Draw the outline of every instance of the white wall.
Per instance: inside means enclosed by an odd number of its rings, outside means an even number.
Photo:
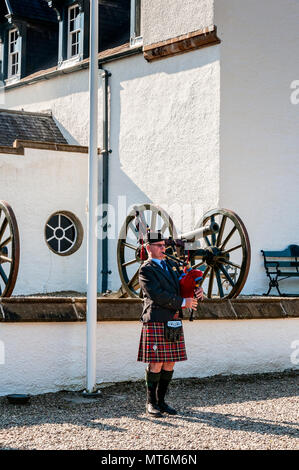
[[[298,319],[289,319],[195,321],[191,323],[185,320],[184,327],[188,360],[176,364],[174,377],[202,377],[220,374],[226,375],[271,372],[298,368],[298,334]],[[0,323],[0,353],[4,351],[4,357],[0,358],[0,395],[12,393],[28,393],[35,394],[63,390],[77,390],[84,389],[86,385],[86,367],[85,363],[86,351],[86,327],[84,323]],[[97,383],[143,379],[145,364],[136,361],[141,327],[140,322],[104,322],[97,324]],[[297,352],[294,348],[294,341],[297,341]]]
[[[105,68],[111,72],[110,85],[111,114],[110,123],[110,147],[113,152],[109,157],[109,201],[115,208],[118,219],[118,196],[125,196],[127,208],[134,203],[152,202],[164,206],[191,204],[196,208],[193,221],[186,211],[179,211],[179,216],[173,220],[178,229],[193,229],[202,212],[218,206],[219,194],[219,54],[218,45],[148,64],[141,55],[109,63]],[[27,86],[25,95],[23,87],[6,91],[6,108],[36,111],[52,110],[55,119],[70,143],[88,144],[88,71],[84,70]],[[112,271],[109,281],[109,289],[118,290],[120,284],[116,261],[116,239],[109,242],[109,267]],[[102,96],[101,81],[99,80],[99,146],[102,141]],[[116,238],[125,217],[122,213],[115,231]],[[99,170],[99,191],[101,195],[101,164]],[[99,277],[99,289],[102,284]]]
[[[215,23],[222,42],[220,46],[221,57],[220,184],[220,205],[235,210],[243,220],[248,230],[252,248],[252,266],[244,292],[248,294],[261,294],[267,290],[268,283],[263,266],[260,250],[281,250],[291,243],[299,244],[298,191],[299,165],[298,153],[299,145],[298,120],[299,116],[299,105],[292,104],[290,98],[292,91],[290,84],[299,77],[298,55],[299,37],[298,21],[299,17],[299,3],[295,0],[215,0]],[[298,279],[281,282],[282,292],[298,292]]]
[[[143,41],[145,45],[161,41],[194,31],[214,24],[214,13],[213,6],[214,0],[154,0],[142,0],[142,29]]]
[[[0,154],[0,198],[7,201],[11,206],[15,214],[20,234],[20,260],[19,271],[13,295],[53,292],[67,290],[86,292],[86,208],[87,186],[87,154],[25,148],[25,155]],[[75,253],[69,256],[58,256],[50,250],[45,242],[44,233],[45,224],[50,215],[61,210],[70,211],[79,218],[84,229],[84,236],[82,245]]]

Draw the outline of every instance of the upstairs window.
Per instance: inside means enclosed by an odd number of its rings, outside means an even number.
[[[74,5],[68,8],[68,58],[75,57],[79,55],[80,47],[81,25],[81,19],[79,7],[78,5]]]
[[[141,0],[131,0],[130,13],[130,46],[132,47],[141,45],[143,41],[143,39],[141,35]]]
[[[18,40],[18,33],[17,29],[12,29],[14,30],[9,31],[9,37],[8,52],[9,50],[8,59],[8,77],[14,77],[18,75],[19,71],[19,61]]]

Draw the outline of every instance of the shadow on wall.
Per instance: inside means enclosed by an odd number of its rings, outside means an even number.
[[[209,106],[209,100],[202,104],[200,88],[201,80],[206,87],[212,74],[216,84],[215,71],[210,69],[210,65],[218,62],[218,47],[214,46],[149,64],[139,55],[110,63],[103,67],[111,72],[109,83],[110,115],[110,147],[113,151],[109,156],[109,202],[113,207],[117,225],[114,236],[109,241],[109,280],[109,288],[117,289],[120,285],[117,266],[116,251],[118,233],[125,219],[123,212],[119,207],[119,196],[125,197],[126,210],[132,205],[147,202],[156,204],[177,203],[177,197],[182,195],[179,183],[184,181],[184,167],[189,168],[188,178],[195,180],[193,167],[196,155],[199,162],[202,151],[214,158],[215,148],[214,142],[206,149],[198,145],[199,140],[208,141],[213,140],[216,125],[203,127],[198,135],[198,122],[206,122],[208,114],[211,122],[215,114],[214,106]],[[194,182],[195,188],[194,196],[183,197],[186,204],[203,199],[207,205],[206,210],[214,207],[215,192],[211,195],[204,177],[201,177],[199,183]],[[99,91],[99,147],[102,141],[102,87]],[[78,143],[75,136],[58,121],[59,127],[70,143]],[[99,157],[99,203],[101,202],[102,186],[102,163]],[[214,102],[216,98],[205,87],[202,95]],[[160,102],[162,89],[168,90],[164,105]],[[67,93],[65,88],[59,87],[58,98]],[[74,96],[77,92],[76,86],[83,87],[76,79],[73,90]],[[100,241],[98,247],[100,261],[102,249]],[[88,123],[83,123],[88,135]],[[80,112],[76,120],[79,126]],[[205,171],[208,165],[204,162],[203,167]],[[98,268],[100,279],[102,268]],[[197,222],[203,214],[198,214]],[[200,70],[200,79],[196,71]],[[192,108],[188,103],[195,103]],[[150,180],[151,191],[148,190]],[[176,163],[172,166],[171,159]]]

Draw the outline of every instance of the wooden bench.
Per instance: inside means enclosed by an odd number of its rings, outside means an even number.
[[[282,294],[279,288],[279,281],[293,277],[299,277],[299,263],[298,259],[299,255],[299,245],[289,245],[285,250],[279,251],[267,251],[261,250],[264,258],[264,264],[267,276],[269,277],[269,287],[268,291],[265,295],[269,295],[269,294],[273,286],[276,288],[280,296],[296,296],[296,294]]]

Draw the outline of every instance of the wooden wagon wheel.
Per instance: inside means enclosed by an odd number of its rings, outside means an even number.
[[[171,237],[175,239],[178,237],[172,220],[166,212],[158,206],[150,204],[135,205],[127,217],[120,231],[117,249],[117,257],[119,274],[122,284],[122,288],[129,297],[141,297],[141,293],[138,278],[139,267],[142,261],[140,257],[142,246],[140,240],[144,237],[147,226],[152,231],[161,230],[162,235],[166,238]]]
[[[4,201],[0,201],[0,296],[5,297],[9,297],[12,293],[16,282],[19,265],[20,246],[19,239],[19,232],[15,216],[13,211],[8,203]]]
[[[218,297],[223,299],[237,297],[240,293],[246,281],[250,266],[250,258],[251,254],[249,238],[247,231],[242,221],[237,214],[230,210],[224,209],[215,209],[206,213],[196,226],[196,228],[208,225],[215,222],[219,225],[219,232],[205,237],[200,241],[204,249],[197,250],[196,254],[191,260],[192,267],[200,269],[204,271],[202,285],[205,294],[209,299]]]

